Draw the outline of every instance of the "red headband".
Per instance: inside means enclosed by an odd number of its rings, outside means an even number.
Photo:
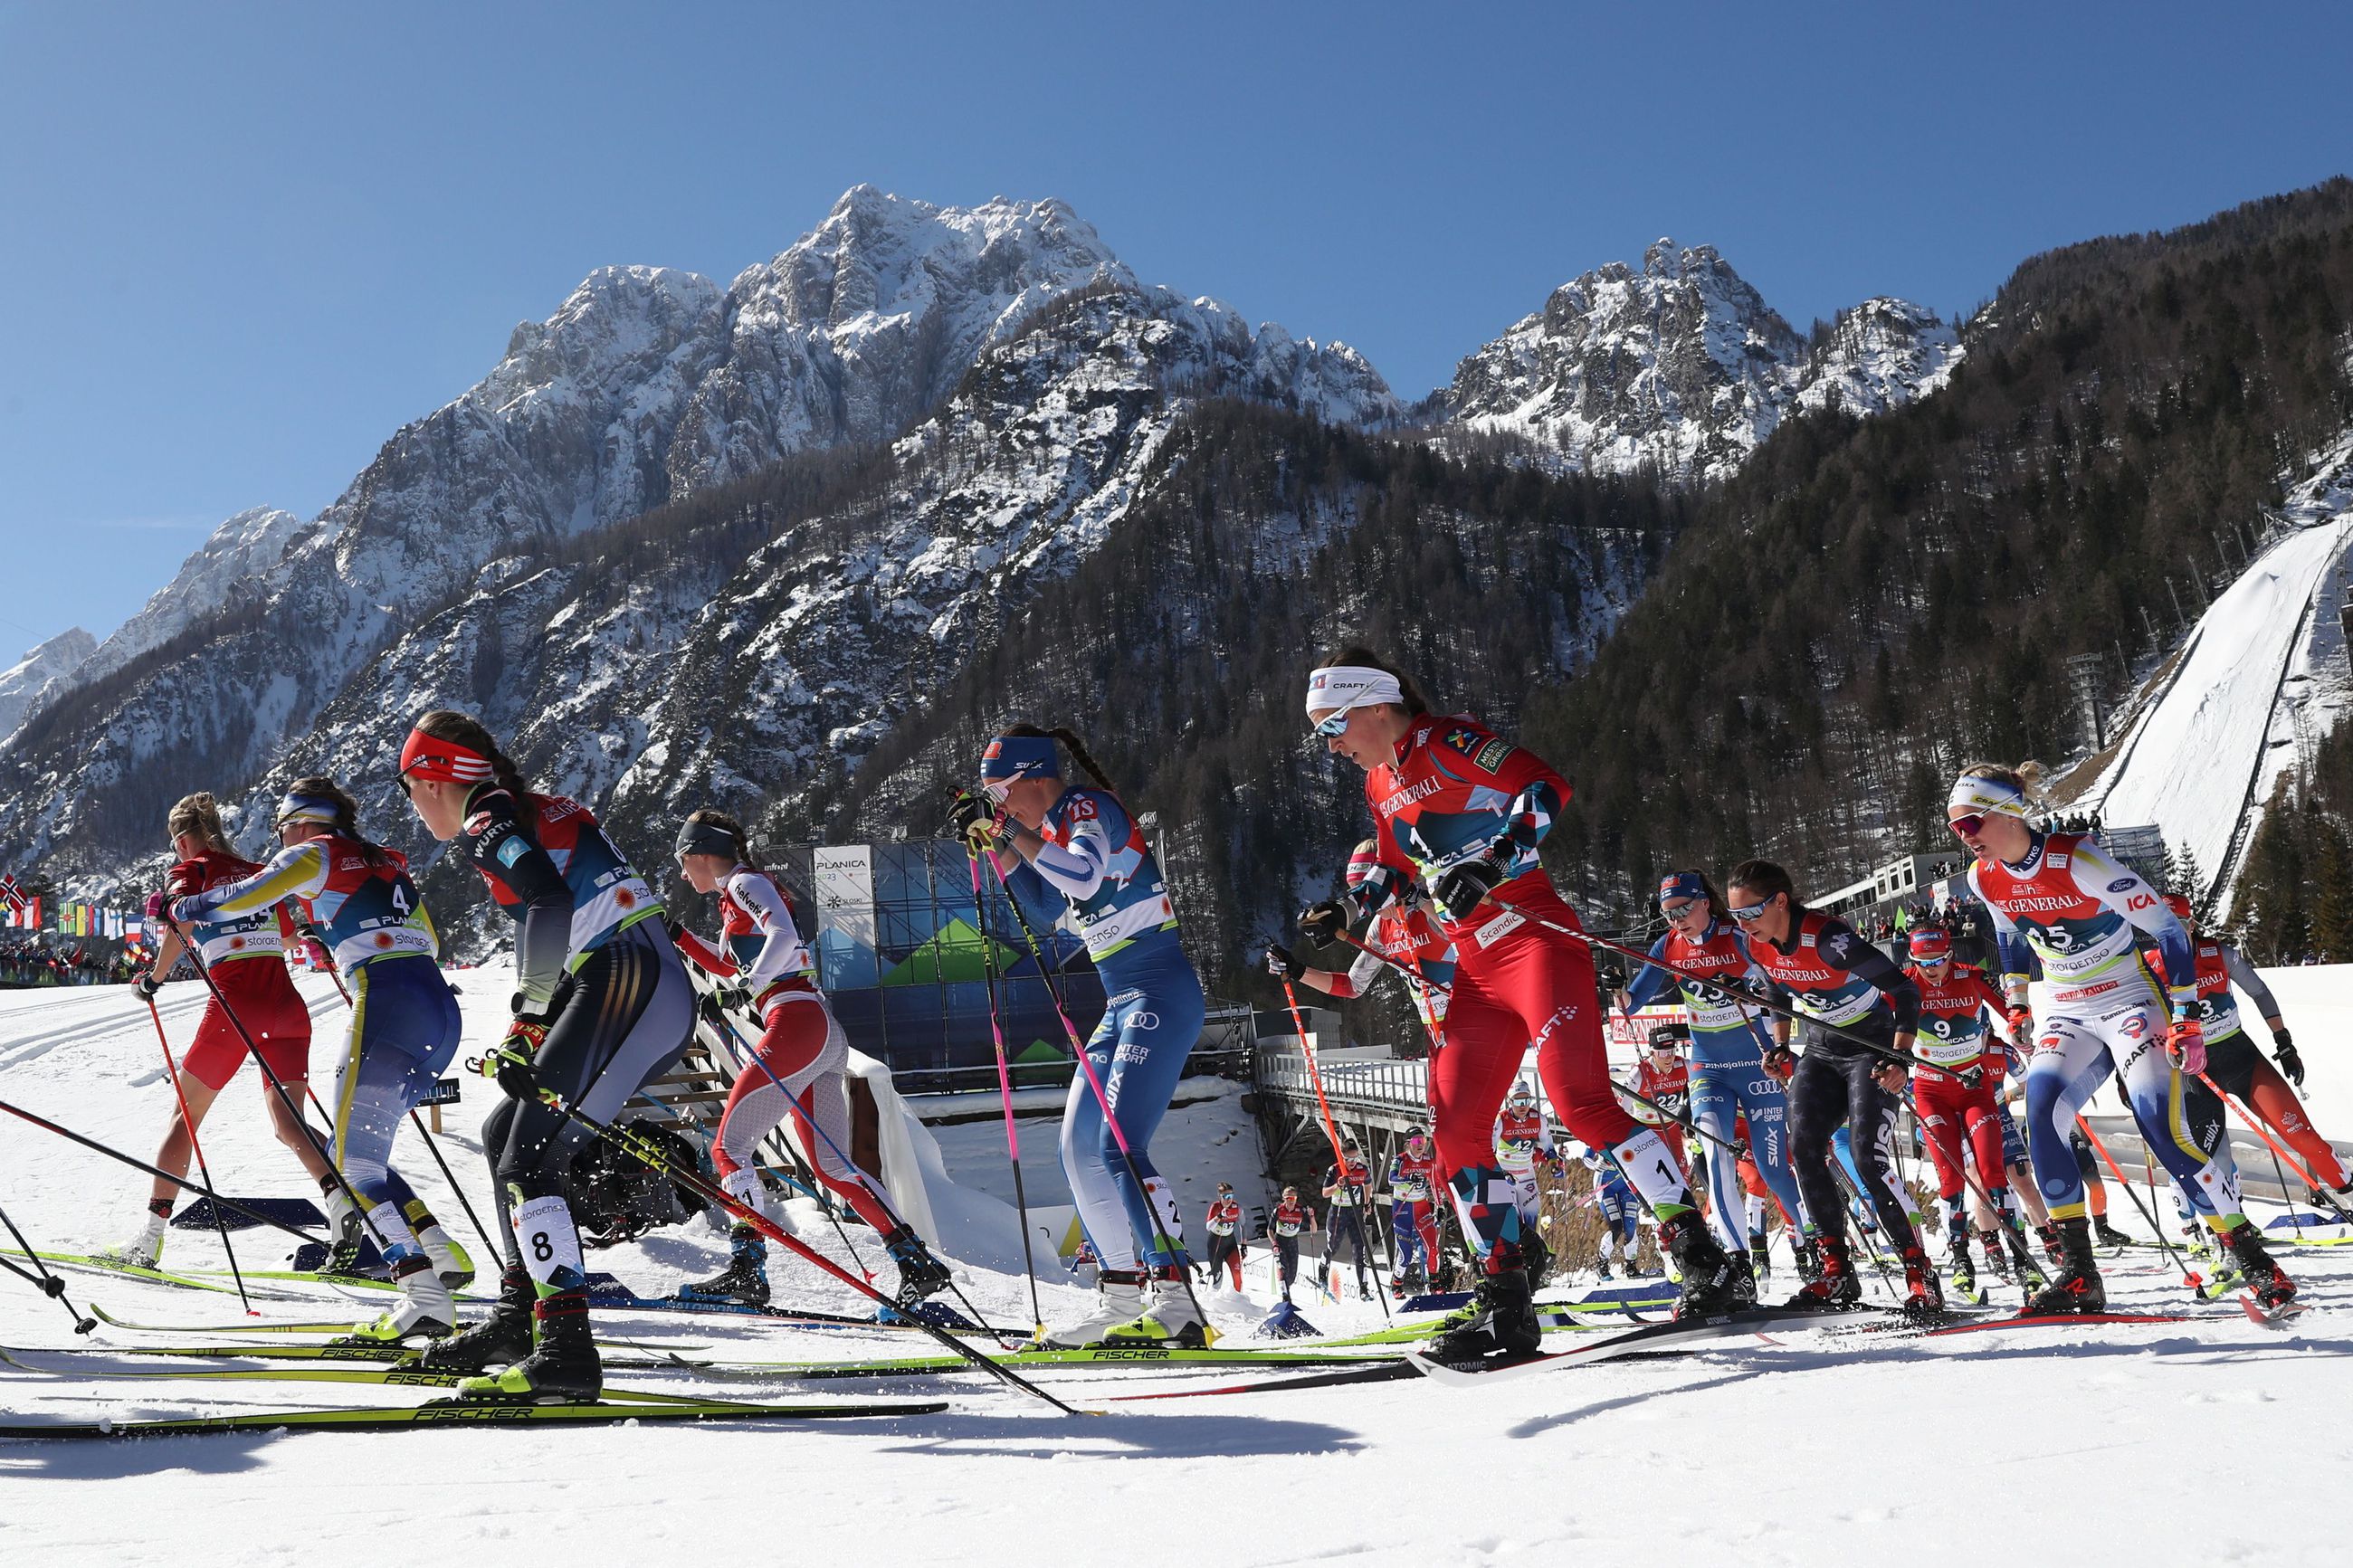
[[[420,729],[411,731],[402,750],[398,772],[401,777],[421,780],[473,784],[492,778],[495,767],[488,755],[456,742],[430,735]]]

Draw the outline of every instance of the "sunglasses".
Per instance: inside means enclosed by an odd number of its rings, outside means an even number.
[[[1987,819],[1983,814],[1970,814],[1948,820],[1948,826],[1957,836],[1965,838],[1978,835],[1981,830]]]
[[[1008,799],[1014,779],[983,780],[983,791],[989,800],[1000,805]]]
[[[1735,921],[1745,924],[1754,921],[1761,917],[1770,906],[1771,900],[1748,906],[1727,906],[1726,913]]]
[[[1686,900],[1675,904],[1662,904],[1661,908],[1662,915],[1671,921],[1678,921],[1696,910],[1705,910],[1705,902],[1699,900]]]
[[[1325,738],[1337,738],[1345,732],[1352,709],[1344,708],[1335,712],[1314,724],[1314,732],[1318,736]]]

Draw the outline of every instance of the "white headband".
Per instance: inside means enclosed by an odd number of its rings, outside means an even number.
[[[1311,715],[1319,710],[1345,710],[1379,703],[1404,704],[1404,696],[1399,679],[1387,671],[1367,667],[1338,666],[1317,668],[1311,672],[1304,706]]]
[[[1964,806],[1981,815],[2000,815],[2025,820],[2030,816],[2026,797],[2017,787],[2004,781],[1981,775],[1963,775],[1956,780],[1948,797],[1947,807]]]

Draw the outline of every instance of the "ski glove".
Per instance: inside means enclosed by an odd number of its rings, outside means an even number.
[[[2305,1067],[2287,1030],[2284,1028],[2274,1033],[2274,1058],[2281,1074],[2293,1085],[2301,1088],[2305,1079]]]
[[[1322,900],[1304,909],[1297,919],[1301,929],[1318,944],[1327,943],[1350,924],[1351,910],[1344,900],[1335,898]]]
[[[499,1046],[484,1057],[481,1070],[495,1079],[501,1091],[515,1100],[549,1100],[551,1095],[538,1085],[533,1062],[549,1033],[545,1019],[520,1014],[512,1018]]]
[[[1947,1070],[1966,1089],[1974,1090],[1980,1087],[1984,1076],[1981,1064],[1973,1063],[1966,1068]]]
[[[1797,1058],[1795,1053],[1786,1046],[1777,1045],[1767,1049],[1762,1055],[1761,1066],[1767,1074],[1786,1083],[1790,1079],[1794,1073]]]
[[[2033,1026],[2031,1011],[2023,1005],[2013,1005],[2007,1008],[2007,1019],[2010,1032],[2011,1044],[2021,1053],[2030,1053]]]
[[[1439,880],[1433,894],[1449,917],[1457,921],[1468,921],[1493,889],[1509,879],[1505,869],[1489,856],[1482,855],[1454,867]]]
[[[1265,952],[1265,966],[1271,974],[1286,980],[1302,978],[1307,967],[1300,963],[1288,949],[1279,944],[1270,944]]]
[[[160,983],[150,971],[142,970],[133,974],[132,984],[142,997],[152,1000],[160,990]]]
[[[2167,1033],[2166,1045],[2168,1055],[2179,1070],[2189,1075],[2203,1074],[2206,1067],[2207,1055],[2201,1022],[2193,1016],[2174,1018]]]
[[[145,919],[150,921],[163,922],[169,920],[170,898],[166,893],[159,891],[149,894],[142,906],[142,911]]]

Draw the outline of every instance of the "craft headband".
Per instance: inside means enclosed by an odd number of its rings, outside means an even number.
[[[1956,780],[1948,798],[1947,808],[1963,807],[1982,815],[2001,815],[2025,821],[2030,814],[2024,792],[2004,781],[1981,775],[1965,775]]]
[[[1320,710],[1343,711],[1380,703],[1405,704],[1404,693],[1398,677],[1383,669],[1356,666],[1320,667],[1311,671],[1304,704],[1306,711],[1312,715]]]
[[[412,730],[401,752],[398,774],[408,779],[473,784],[492,778],[495,769],[489,756],[457,742],[431,735],[420,730]]]
[[[690,854],[702,854],[719,857],[733,861],[739,858],[734,837],[712,823],[689,821],[681,824],[677,835],[673,854],[675,858]]]
[[[1061,776],[1059,757],[1053,738],[1045,736],[998,736],[991,741],[983,754],[979,774],[984,781],[998,782],[1035,776],[1058,779]]]

